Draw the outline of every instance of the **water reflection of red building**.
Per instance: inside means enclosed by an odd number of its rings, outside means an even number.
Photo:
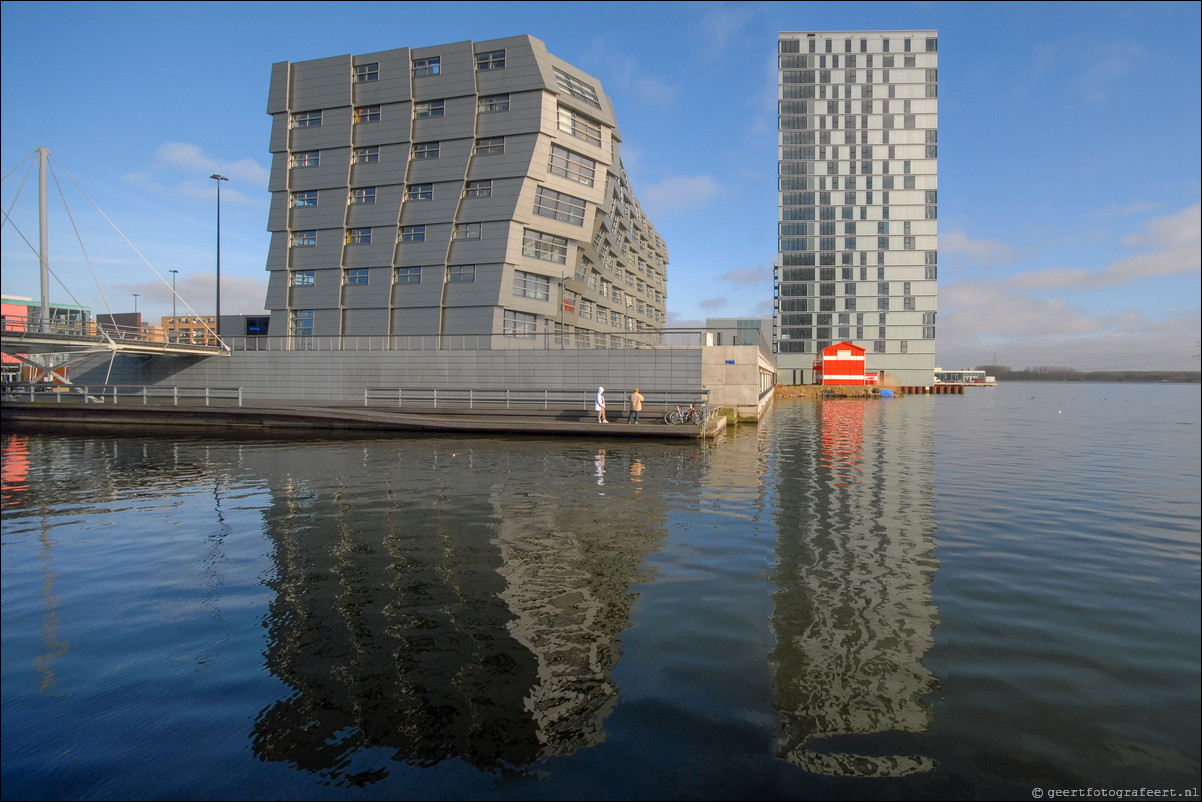
[[[2,454],[0,454],[0,481],[2,488],[0,495],[0,506],[9,506],[18,502],[18,496],[22,496],[28,492],[29,462],[29,442],[27,437],[19,435],[5,436]]]
[[[821,446],[820,464],[829,471],[829,483],[835,486],[844,486],[862,483],[862,474],[865,403],[873,403],[862,399],[825,400],[822,405],[820,442]]]

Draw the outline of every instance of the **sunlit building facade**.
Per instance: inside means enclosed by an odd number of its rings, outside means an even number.
[[[299,337],[470,335],[487,338],[564,332],[570,346],[621,347],[639,342],[665,323],[667,249],[633,195],[620,155],[621,140],[612,105],[596,79],[547,52],[544,43],[527,35],[481,42],[463,42],[273,65],[268,111],[273,116],[268,307],[271,332]]]
[[[937,299],[938,32],[918,31],[785,32],[778,35],[778,253],[775,269],[775,348],[782,383],[812,383],[814,361],[824,348],[838,341],[850,341],[866,349],[866,369],[897,385],[930,386],[934,380]]]

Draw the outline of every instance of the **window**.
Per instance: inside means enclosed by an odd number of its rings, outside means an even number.
[[[413,226],[404,226],[401,230],[400,242],[424,242],[425,236],[425,225],[415,225]]]
[[[415,143],[413,154],[414,159],[435,159],[439,158],[440,146],[440,142],[427,142],[423,143]]]
[[[359,164],[378,163],[379,159],[379,146],[372,146],[370,147],[354,148],[352,163]]]
[[[431,57],[427,58],[414,60],[413,65],[413,77],[436,75],[440,74],[440,57]]]
[[[514,296],[525,297],[545,301],[549,299],[550,277],[518,270],[515,270],[513,292]]]
[[[427,118],[440,117],[444,116],[444,112],[445,100],[433,100],[435,101],[420,102],[415,105],[415,116],[418,118]]]
[[[553,174],[558,175],[591,187],[595,181],[596,164],[594,160],[553,144],[548,169]]]
[[[397,284],[420,283],[421,279],[421,267],[398,267],[394,272],[394,280]]]
[[[374,204],[376,199],[376,187],[366,187],[364,188],[352,188],[350,196],[350,204],[355,205]]]
[[[563,131],[597,146],[601,146],[601,124],[595,120],[564,106],[558,106],[558,128]]]
[[[907,250],[911,250],[915,249],[916,245],[916,238],[912,236],[908,236],[903,238],[903,247]]]
[[[291,272],[291,277],[290,284],[295,287],[308,286],[313,286],[315,283],[315,270],[300,270]]]
[[[566,265],[568,240],[563,238],[528,229],[524,231],[523,246],[523,255],[529,257]]]
[[[505,50],[500,50],[476,54],[476,62],[477,70],[482,70],[504,69],[505,65]]]
[[[475,265],[452,265],[447,268],[447,282],[474,282],[475,278]]]
[[[345,271],[344,278],[345,284],[350,285],[365,285],[369,283],[369,272],[367,268],[353,268]]]
[[[354,82],[358,83],[378,81],[379,76],[379,63],[369,63],[369,64],[356,65],[354,75]]]
[[[318,195],[316,190],[310,191],[301,191],[293,192],[291,198],[291,205],[294,207],[302,207],[317,206],[318,200]]]
[[[885,340],[874,340],[873,351],[875,353],[885,353]]]
[[[570,223],[574,225],[583,225],[585,209],[585,200],[539,186],[537,190],[534,208],[535,214]]]
[[[510,107],[509,93],[495,95],[481,96],[478,102],[478,111],[482,113],[504,111],[508,111]]]
[[[537,319],[535,315],[506,309],[504,313],[503,324],[503,334],[510,336],[518,336],[531,335],[537,333]]]
[[[314,330],[314,326],[315,310],[298,310],[292,310],[290,324],[290,332],[292,336],[298,336],[309,337],[313,336]]]
[[[595,88],[588,84],[564,72],[556,67],[552,67],[557,83],[560,89],[594,107],[599,109],[601,108]]]
[[[381,107],[378,105],[356,107],[354,115],[354,124],[366,123],[379,122],[381,118]]]
[[[308,167],[315,167],[319,166],[319,151],[294,152],[291,157],[291,167],[297,168]]]
[[[346,241],[346,245],[359,245],[371,243],[371,228],[353,228],[347,230]]]
[[[505,153],[505,137],[499,137],[481,138],[476,141],[475,155],[499,155]]]
[[[291,236],[291,245],[294,247],[311,247],[316,245],[317,234],[315,230],[304,230],[302,231],[294,231]]]
[[[315,127],[320,127],[322,123],[322,110],[306,111],[293,113],[292,118],[292,128]]]
[[[408,185],[406,189],[405,201],[427,201],[432,199],[432,184],[424,184]]]
[[[455,225],[453,232],[453,240],[477,240],[481,239],[481,224],[477,222],[473,223],[460,223]]]
[[[492,180],[478,180],[476,181],[468,181],[465,186],[464,197],[491,197],[492,191]]]

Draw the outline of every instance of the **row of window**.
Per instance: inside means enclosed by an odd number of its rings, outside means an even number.
[[[433,76],[441,74],[441,56],[435,56],[412,60],[411,74],[415,77]],[[476,69],[480,71],[505,69],[505,50],[481,52],[476,54]],[[365,83],[378,81],[380,77],[380,70],[378,62],[355,65],[352,72],[352,78],[355,83]]]
[[[778,223],[778,233],[782,236],[811,236],[816,234],[820,236],[833,236],[837,234],[838,223],[832,222],[821,222],[817,223],[785,221]],[[899,233],[907,235],[912,233],[912,221],[907,220],[899,221],[884,220],[876,221],[876,235],[887,235],[891,233],[891,225],[894,234]],[[853,222],[844,222],[842,234],[854,236],[857,232],[857,224]],[[898,232],[893,223],[901,222],[902,231]],[[861,228],[871,228],[872,222],[867,222]],[[829,209],[834,210],[830,207],[824,207],[823,211]],[[873,233],[867,232],[861,230],[861,233]]]
[[[782,54],[779,58],[779,69],[826,69],[828,65],[827,55],[820,55],[812,57],[808,55]],[[855,69],[862,66],[870,70],[876,66],[875,55],[867,54],[861,64],[858,55],[848,55],[843,58],[842,67],[846,69]],[[880,56],[879,66],[886,69],[891,69],[897,67],[897,62],[893,54],[886,53]],[[902,68],[915,68],[917,64],[917,57],[913,54],[903,54]],[[841,67],[839,55],[833,55],[830,59],[829,67],[836,70]]]
[[[542,260],[565,265],[568,249],[568,239],[529,229],[525,229],[523,240],[523,255]],[[366,245],[372,243],[373,231],[371,227],[347,228],[344,241],[346,245]],[[292,247],[316,247],[319,233],[315,230],[298,230],[292,232],[289,240]],[[456,225],[453,235],[455,239],[480,239],[480,223],[464,223]],[[398,236],[400,242],[423,242],[425,238],[425,226],[403,226]]]
[[[801,52],[801,38],[785,38],[778,40],[780,54],[795,54]],[[806,38],[808,43],[808,52],[813,54],[818,52],[818,38],[810,33]],[[925,38],[923,41],[925,45],[925,52],[937,52],[937,38]],[[869,39],[862,37],[859,41],[859,53],[867,53],[869,48]],[[844,38],[844,53],[853,53],[853,38]],[[903,41],[904,53],[912,53],[912,37],[905,37]],[[892,39],[888,38],[881,39],[883,53],[891,52]],[[833,53],[835,39],[823,39],[825,43],[825,53]]]
[[[806,251],[833,251],[838,250],[837,237],[802,238],[783,237],[778,240],[778,251],[783,252]],[[894,250],[892,244],[897,238],[883,237],[876,237],[875,249],[879,252]],[[902,250],[916,250],[916,236],[902,236]],[[844,237],[842,251],[857,251],[857,237]]]
[[[413,103],[413,116],[418,119],[444,117],[446,108],[446,99],[438,99]],[[508,93],[478,97],[478,109],[480,113],[502,112],[510,110],[510,97]],[[293,128],[312,128],[322,126],[323,111],[319,110],[293,112],[291,119]],[[366,105],[353,108],[352,120],[356,124],[376,123],[382,121],[382,107],[378,105]]]
[[[595,160],[552,143],[548,172],[591,187],[595,184],[597,165]],[[505,136],[477,138],[473,155],[482,156],[501,155],[505,153]],[[441,152],[441,142],[415,142],[410,151],[412,159],[439,159]],[[292,152],[289,165],[294,168],[320,167],[320,150]],[[380,146],[355,147],[352,152],[352,164],[379,164]]]
[[[838,99],[819,101],[800,99],[783,99],[778,102],[778,114],[783,115],[791,115],[826,114],[830,115],[853,114],[853,99],[843,100],[843,109],[841,113]],[[896,98],[880,99],[880,113],[885,114],[896,112]],[[864,99],[859,102],[861,112],[867,114],[875,113],[876,101],[872,99]],[[913,99],[902,98],[901,103],[903,113],[910,114],[914,109]],[[928,113],[935,113],[928,103],[924,110]],[[920,104],[918,110],[923,111],[924,107]]]

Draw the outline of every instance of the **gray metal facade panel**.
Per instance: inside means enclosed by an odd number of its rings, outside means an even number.
[[[288,276],[286,271],[276,270],[269,272],[268,283],[265,301],[265,309],[280,309],[286,306]],[[275,329],[269,327],[269,331],[276,333]]]
[[[288,111],[288,91],[291,62],[284,61],[272,64],[269,84],[268,99],[266,113],[275,114]]]
[[[290,123],[290,115],[286,112],[273,114],[269,144],[269,151],[276,154],[286,152],[288,148],[288,138]]]
[[[317,189],[318,190],[336,187],[346,187],[351,155],[350,147],[324,148],[320,153],[318,167],[295,167],[290,169],[289,184],[291,191]]]
[[[423,268],[422,282],[417,284],[395,284],[392,291],[394,306],[412,309],[430,307],[437,308],[442,295],[442,279],[444,268],[440,265],[436,267]]]
[[[319,229],[316,233],[318,243],[314,246],[293,247],[288,250],[292,268],[313,269],[339,265],[343,241],[345,234],[342,228],[336,229]]]
[[[412,107],[408,102],[398,103],[380,103],[380,120],[376,122],[354,124],[352,133],[354,146],[358,147],[383,145],[387,143],[408,142]]]
[[[347,209],[346,222],[348,228],[373,227],[373,244],[376,239],[374,232],[375,228],[391,227],[395,232],[395,226],[397,221],[401,195],[401,187],[393,186],[377,187],[377,202],[370,204],[353,204]]]
[[[393,244],[395,240],[395,228],[387,225],[378,229],[372,228],[372,243],[368,244],[348,245],[343,256],[343,265],[348,268],[371,267],[383,265],[391,265],[392,260]]]
[[[292,63],[289,111],[293,112],[331,108],[349,105],[349,93],[352,77],[352,60],[350,55],[344,55],[308,61]]]

